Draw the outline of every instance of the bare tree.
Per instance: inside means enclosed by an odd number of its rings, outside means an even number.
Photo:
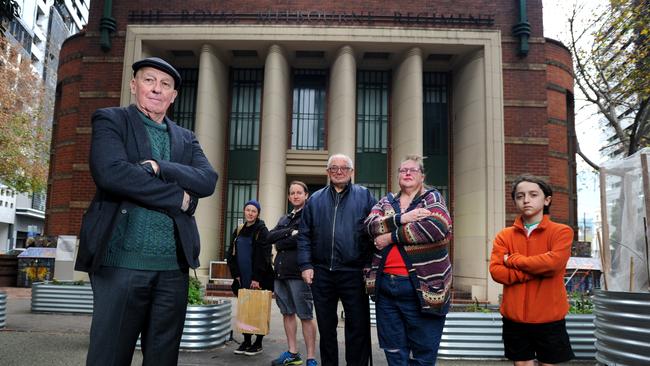
[[[601,147],[601,151],[611,156],[629,156],[641,148],[650,145],[650,68],[648,36],[650,29],[650,17],[649,0],[610,0],[604,10],[592,15],[587,25],[583,27],[578,24],[583,8],[575,6],[569,19],[570,37],[569,45],[574,57],[576,83],[588,102],[596,106],[603,118],[605,129],[610,133],[606,145]],[[578,152],[595,170],[599,169],[578,147]]]

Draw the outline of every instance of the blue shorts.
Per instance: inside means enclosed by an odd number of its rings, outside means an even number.
[[[276,279],[274,283],[274,292],[277,304],[280,310],[283,315],[289,315],[296,314],[302,320],[308,320],[313,319],[313,300],[310,288],[302,279]]]

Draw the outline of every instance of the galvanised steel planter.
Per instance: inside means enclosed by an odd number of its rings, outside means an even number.
[[[447,315],[440,344],[438,358],[443,359],[504,359],[504,353],[502,337],[502,325],[501,314],[497,312],[484,313],[476,312],[451,312]],[[566,318],[566,327],[569,334],[572,347],[577,359],[588,360],[593,360],[595,356],[594,316],[590,314],[568,314]],[[374,303],[371,302],[371,322],[375,324],[375,316]]]
[[[4,328],[6,324],[6,312],[7,300],[7,296],[6,292],[2,291],[0,291],[0,329]]]
[[[218,299],[215,303],[206,305],[188,305],[186,314],[185,323],[180,348],[187,351],[201,351],[214,348],[223,345],[230,338],[231,330],[231,323],[232,307],[230,299]]]
[[[230,338],[231,332],[231,316],[232,308],[230,299],[215,300],[213,304],[201,305],[188,305],[181,340],[180,349],[186,351],[203,351],[212,349],[221,346]],[[141,341],[139,337],[135,346],[141,349]]]
[[[594,297],[594,304],[596,348],[596,360],[602,364],[611,365],[650,365],[650,293],[636,293],[596,290]]]
[[[31,312],[37,312],[68,313],[73,313],[92,314],[93,310],[93,296],[92,289],[89,283],[85,283],[81,285],[73,282],[62,282],[58,283],[46,282],[32,283]]]

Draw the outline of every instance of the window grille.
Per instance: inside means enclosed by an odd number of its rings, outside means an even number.
[[[182,79],[181,88],[179,89],[179,93],[173,104],[173,108],[170,115],[170,118],[179,125],[193,131],[195,126],[197,93],[198,87],[198,69],[189,69],[178,69]]]
[[[390,72],[385,71],[358,71],[357,78],[357,144],[356,148],[358,153],[370,152],[387,153],[388,141],[389,83]]]
[[[315,70],[295,69],[293,77],[293,97],[292,126],[291,145],[292,149],[303,150],[323,150],[325,147],[325,122],[324,124],[325,114],[326,74],[325,70]]]
[[[233,69],[231,74],[232,80],[232,100],[230,116],[229,150],[259,150],[261,110],[263,71],[262,69]]]

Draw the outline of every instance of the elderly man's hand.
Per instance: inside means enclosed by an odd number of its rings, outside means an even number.
[[[313,269],[307,269],[302,271],[302,277],[305,283],[309,285],[311,285],[313,281],[314,271]]]

